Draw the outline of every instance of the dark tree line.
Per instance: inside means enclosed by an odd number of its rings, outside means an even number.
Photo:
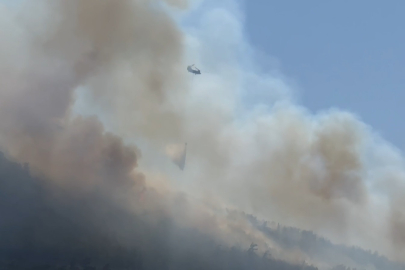
[[[293,265],[283,261],[257,255],[256,253],[249,253],[248,251],[236,248],[216,250],[214,247],[209,257],[202,257],[198,254],[185,254],[180,258],[173,258],[165,254],[146,254],[145,258],[135,251],[125,253],[110,257],[108,261],[104,260],[99,260],[88,257],[80,260],[80,256],[70,261],[60,260],[50,254],[46,254],[40,259],[28,260],[23,256],[17,258],[13,256],[6,258],[2,258],[0,262],[0,269],[19,270],[32,270],[36,269],[41,270],[101,270],[125,269],[160,270],[178,269],[197,270],[211,269],[214,270],[285,270],[317,270],[316,267],[305,265]],[[335,270],[341,270],[340,268]]]
[[[150,224],[107,201],[101,196],[94,194],[87,198],[69,197],[62,192],[50,192],[50,187],[42,180],[31,176],[28,167],[10,161],[0,154],[0,269],[17,270],[29,269],[48,270],[54,269],[63,270],[125,269],[140,270],[228,270],[317,270],[316,267],[305,265],[294,265],[272,258],[271,254],[258,255],[254,243],[249,247],[240,248],[236,247],[228,248],[221,247],[215,240],[191,228],[180,228],[168,217],[162,217],[158,223]]]

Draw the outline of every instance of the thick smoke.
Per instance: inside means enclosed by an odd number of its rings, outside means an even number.
[[[236,225],[235,234],[231,234],[232,228],[223,230],[215,224],[225,222],[220,217],[216,219],[200,205],[193,204],[185,197],[157,187],[156,191],[145,186],[145,177],[137,169],[140,152],[136,147],[124,145],[122,138],[105,131],[103,126],[96,117],[74,116],[72,112],[76,89],[83,85],[90,87],[96,101],[104,105],[106,109],[120,105],[135,107],[121,121],[127,123],[134,121],[141,134],[155,141],[164,136],[178,138],[180,131],[181,118],[168,104],[168,91],[174,91],[180,79],[176,71],[181,55],[181,35],[172,22],[163,12],[158,2],[146,1],[65,1],[45,1],[23,2],[17,11],[4,9],[1,34],[3,41],[2,57],[0,146],[7,157],[29,165],[30,171],[37,179],[32,180],[26,175],[19,191],[4,187],[4,206],[13,200],[10,196],[22,196],[26,198],[11,212],[1,211],[9,222],[2,227],[3,235],[11,235],[4,242],[3,248],[10,251],[20,249],[37,250],[76,251],[107,249],[99,252],[101,257],[116,240],[121,245],[145,249],[148,254],[162,241],[176,252],[175,244],[163,236],[171,230],[176,234],[174,226],[158,227],[168,218],[176,218],[177,226],[196,228],[215,235],[225,243],[232,245],[239,243],[250,244],[253,238],[246,236],[245,231],[237,232],[242,225]],[[32,192],[24,193],[26,182],[38,181]],[[12,173],[3,178],[6,186],[10,178],[19,178]],[[130,68],[130,73],[121,72],[121,66]],[[135,96],[123,96],[127,91],[134,92]],[[187,243],[192,243],[194,237],[188,237]]]
[[[232,66],[240,51],[230,49],[241,41],[238,23],[228,14],[220,9],[202,19],[202,32],[196,31],[195,36],[206,42],[193,51],[194,59],[199,58],[203,75],[187,80],[184,60],[185,44],[194,39],[182,34],[159,1],[101,0],[42,0],[23,2],[18,8],[2,8],[0,35],[2,42],[0,50],[0,147],[8,157],[29,165],[32,174],[43,181],[44,202],[40,209],[53,205],[53,210],[66,216],[43,216],[41,224],[57,219],[54,224],[64,224],[64,218],[78,221],[77,226],[87,232],[94,229],[94,237],[89,240],[95,248],[104,236],[126,244],[153,249],[147,242],[160,243],[163,234],[181,234],[173,228],[193,228],[229,245],[257,243],[262,251],[278,246],[244,219],[221,212],[224,206],[239,208],[260,216],[320,232],[345,242],[370,246],[393,257],[402,255],[405,240],[403,213],[396,200],[389,199],[393,191],[386,189],[381,194],[391,205],[385,208],[376,201],[372,188],[391,177],[390,183],[400,187],[402,164],[390,168],[382,149],[366,125],[349,113],[331,111],[316,117],[288,102],[281,102],[262,110],[258,107],[238,118],[243,107],[236,92],[245,83],[259,78]],[[157,158],[169,143],[183,141],[188,142],[186,169],[181,178],[192,184],[184,184],[187,195],[177,191],[170,181],[178,175],[163,170],[149,171],[138,167],[141,156],[149,156],[149,165],[155,168],[165,164]],[[86,111],[95,108],[101,112],[98,117],[78,116],[72,112],[80,91],[87,92]],[[124,144],[128,140],[134,140],[152,146],[149,153],[142,153],[137,147]],[[56,230],[61,237],[48,242],[48,247],[69,239],[81,239]],[[277,254],[284,259],[299,261],[305,256],[297,250],[288,254]],[[169,5],[182,9],[188,6],[187,1],[165,1]],[[158,227],[166,218],[174,218],[176,226]],[[279,87],[278,81],[270,77],[271,87]],[[168,241],[164,245],[175,245],[176,240]],[[392,241],[385,241],[387,234]],[[104,125],[113,133],[106,132]]]
[[[45,241],[62,246],[69,238],[69,229],[61,225],[64,218],[80,224],[71,228],[78,231],[74,240],[80,239],[80,226],[84,226],[83,232],[94,231],[94,234],[108,235],[114,232],[124,232],[117,239],[123,240],[129,237],[125,223],[133,224],[132,218],[118,214],[129,205],[129,199],[145,189],[143,175],[135,170],[140,153],[137,148],[124,145],[122,139],[105,131],[102,125],[96,117],[73,116],[71,112],[76,88],[85,83],[101,72],[105,72],[134,54],[140,58],[155,57],[166,64],[175,63],[180,51],[179,40],[180,35],[168,18],[143,1],[45,1],[24,1],[17,11],[3,8],[0,34],[3,41],[1,53],[0,130],[1,147],[8,157],[29,165],[32,174],[45,180],[45,198],[34,196],[33,201],[38,201],[38,211],[31,209],[34,217],[38,212],[41,217],[31,229],[37,237],[32,243],[46,246]],[[172,74],[169,70],[166,74],[154,73],[143,81],[145,93],[160,97],[165,94],[160,85],[165,83],[166,77]],[[58,213],[62,213],[62,217],[50,215],[41,208],[50,206]],[[166,46],[158,46],[155,38],[163,33]],[[18,208],[14,210],[22,221],[30,223]],[[3,234],[18,236],[18,232],[4,230]],[[54,226],[49,234],[45,240],[47,226]],[[138,201],[130,211],[140,208]],[[148,61],[151,66],[158,64],[153,61]],[[102,224],[93,227],[89,224]],[[17,246],[24,243],[14,242]],[[136,231],[129,235],[138,235]],[[155,206],[163,211],[163,207]]]
[[[112,104],[101,103],[88,100],[88,104],[93,104],[111,112],[104,121],[111,129],[126,138],[141,137],[150,144],[156,145],[156,152],[165,150],[163,144],[181,140],[187,141],[189,147],[187,151],[187,168],[182,176],[189,193],[209,198],[217,197],[225,204],[254,213],[260,216],[319,232],[341,243],[355,244],[374,249],[396,258],[402,258],[398,246],[393,243],[401,238],[395,236],[402,226],[398,215],[388,207],[386,201],[391,201],[392,193],[386,189],[376,192],[376,185],[384,185],[391,174],[403,170],[403,165],[389,164],[388,156],[396,155],[355,115],[337,110],[326,111],[315,116],[285,98],[269,102],[269,106],[258,106],[246,112],[240,88],[246,86],[246,91],[255,96],[255,86],[270,91],[285,87],[277,77],[252,74],[257,71],[253,65],[239,64],[235,59],[246,57],[240,53],[250,53],[244,46],[239,22],[226,10],[219,8],[200,17],[198,29],[192,29],[184,41],[189,47],[189,60],[183,63],[183,70],[187,64],[195,63],[204,73],[200,76],[191,76],[187,82],[176,76],[165,86],[168,90],[165,104],[158,107],[168,113],[158,117],[166,122],[154,121],[146,125],[135,117],[140,114],[150,118],[150,107],[130,106],[139,94],[122,86],[134,85],[133,79],[126,81],[122,74],[131,71],[131,67],[122,67],[118,76],[121,92],[107,93],[111,99],[123,101]],[[107,85],[117,81],[116,75],[104,76]],[[125,115],[133,115],[130,121],[121,122]],[[99,88],[88,85],[92,92]],[[148,101],[156,104],[156,98]],[[156,161],[155,167],[163,165]],[[178,177],[170,174],[169,179]]]

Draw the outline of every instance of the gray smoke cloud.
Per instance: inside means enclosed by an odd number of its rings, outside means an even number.
[[[104,213],[95,206],[101,201],[136,215],[147,212],[143,218],[155,225],[164,216],[176,217],[177,224],[198,229],[229,245],[257,243],[262,250],[276,245],[242,218],[233,219],[220,211],[225,207],[232,207],[252,212],[256,215],[313,230],[350,244],[354,242],[369,246],[395,258],[401,258],[404,244],[403,213],[396,200],[391,200],[392,190],[386,189],[380,193],[392,205],[379,208],[371,187],[389,181],[396,191],[403,178],[402,157],[389,149],[384,152],[384,143],[378,142],[369,128],[352,114],[334,110],[315,116],[296,105],[283,99],[262,110],[260,105],[238,118],[242,105],[236,92],[245,80],[277,89],[285,87],[278,78],[259,78],[254,69],[248,73],[234,65],[240,50],[234,48],[241,40],[239,22],[220,8],[202,18],[200,31],[191,36],[181,32],[160,1],[102,0],[42,0],[24,2],[17,8],[2,8],[0,35],[0,147],[11,159],[28,163],[34,175],[47,179],[52,191],[58,196],[60,187],[71,199],[86,198],[95,217],[88,219],[102,223]],[[166,163],[158,158],[168,144],[180,141],[188,142],[186,168],[182,176],[188,183],[178,185],[171,181],[179,175],[158,168]],[[86,109],[96,108],[103,113],[95,117],[74,114],[74,106],[83,92],[87,92]],[[189,46],[204,75],[187,78],[185,53]],[[118,238],[124,242],[137,238],[117,220],[111,226],[122,233]],[[184,10],[189,6],[186,1],[165,1],[167,5]],[[301,260],[303,255],[298,252],[279,256],[295,261]],[[130,140],[142,141],[136,147],[123,143]],[[140,151],[144,143],[152,146],[149,152]],[[138,167],[143,156],[150,166]],[[179,185],[187,195],[176,190]]]
[[[72,219],[79,224],[78,233],[94,230],[95,237],[88,240],[96,246],[102,235],[113,235],[117,241],[128,244],[140,241],[147,246],[148,239],[142,226],[129,229],[143,212],[147,214],[141,219],[156,226],[166,218],[177,217],[175,222],[213,234],[233,245],[241,239],[250,244],[251,239],[242,232],[229,236],[223,233],[214,225],[217,221],[200,205],[195,205],[180,193],[146,187],[145,176],[137,168],[141,152],[134,146],[124,144],[123,139],[106,131],[97,116],[85,117],[72,114],[72,107],[75,101],[75,91],[83,85],[91,88],[95,102],[101,102],[106,110],[120,105],[131,107],[127,116],[120,120],[126,124],[134,119],[141,134],[158,142],[160,138],[177,138],[180,132],[181,118],[168,104],[168,92],[177,88],[181,79],[176,68],[181,66],[181,34],[169,17],[164,14],[158,2],[148,1],[52,1],[45,0],[34,2],[24,2],[16,9],[4,9],[1,36],[5,41],[1,54],[1,105],[0,144],[7,157],[22,163],[28,163],[31,174],[44,180],[46,200],[38,208],[46,208],[50,205],[58,213],[62,213],[62,217],[46,215],[37,222],[57,226],[63,224],[63,218]],[[46,246],[60,245],[72,235],[62,228],[50,237],[41,227],[33,226],[32,230],[46,238],[51,238],[51,244],[47,245],[39,237],[33,242]],[[18,235],[18,231],[9,232],[13,226],[3,229],[13,235]],[[169,1],[184,8],[183,2]],[[120,66],[129,67],[131,72],[127,73]],[[27,223],[27,218],[23,215],[19,218]],[[135,96],[122,96],[133,92]],[[156,228],[157,240],[161,236]],[[33,200],[43,201],[33,195]],[[33,211],[34,215],[42,211]]]

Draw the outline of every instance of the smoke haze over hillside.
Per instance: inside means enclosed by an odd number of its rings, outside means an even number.
[[[23,195],[30,188],[17,184],[11,188],[22,196],[15,209],[1,208],[9,223],[0,228],[11,237],[7,243],[25,246],[24,233],[30,240],[29,245],[75,249],[84,232],[95,232],[85,246],[95,249],[105,236],[107,242],[113,239],[123,245],[147,248],[148,242],[163,243],[179,257],[194,242],[196,251],[206,257],[203,236],[187,237],[197,231],[227,246],[258,244],[260,253],[273,248],[278,258],[296,263],[311,259],[300,250],[287,251],[243,217],[232,216],[225,208],[242,210],[263,218],[314,231],[341,243],[376,250],[393,259],[401,259],[405,254],[405,213],[401,206],[405,172],[402,154],[386,143],[355,115],[336,109],[313,115],[297,104],[288,81],[276,72],[263,73],[255,61],[255,50],[245,41],[241,15],[236,1],[194,1],[88,0],[39,0],[27,1],[12,7],[1,6],[0,26],[0,147],[9,159],[29,165],[30,172],[41,185],[40,195]],[[187,159],[184,171],[179,170],[165,154],[170,145],[187,143]],[[187,74],[186,66],[194,63],[203,71],[201,76]],[[21,220],[28,221],[32,218],[36,225],[12,229]],[[51,214],[30,217],[30,213],[41,213],[50,207]],[[187,244],[177,246],[174,239],[183,239]],[[69,228],[67,220],[74,221],[76,225]],[[173,235],[173,239],[166,239],[163,235]],[[5,197],[4,202],[11,203],[12,199]],[[29,238],[35,231],[38,238]]]

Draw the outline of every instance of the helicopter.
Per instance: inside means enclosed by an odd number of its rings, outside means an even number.
[[[201,72],[198,68],[194,67],[194,63],[193,65],[191,65],[187,67],[187,71],[196,75],[200,75],[201,73]]]

